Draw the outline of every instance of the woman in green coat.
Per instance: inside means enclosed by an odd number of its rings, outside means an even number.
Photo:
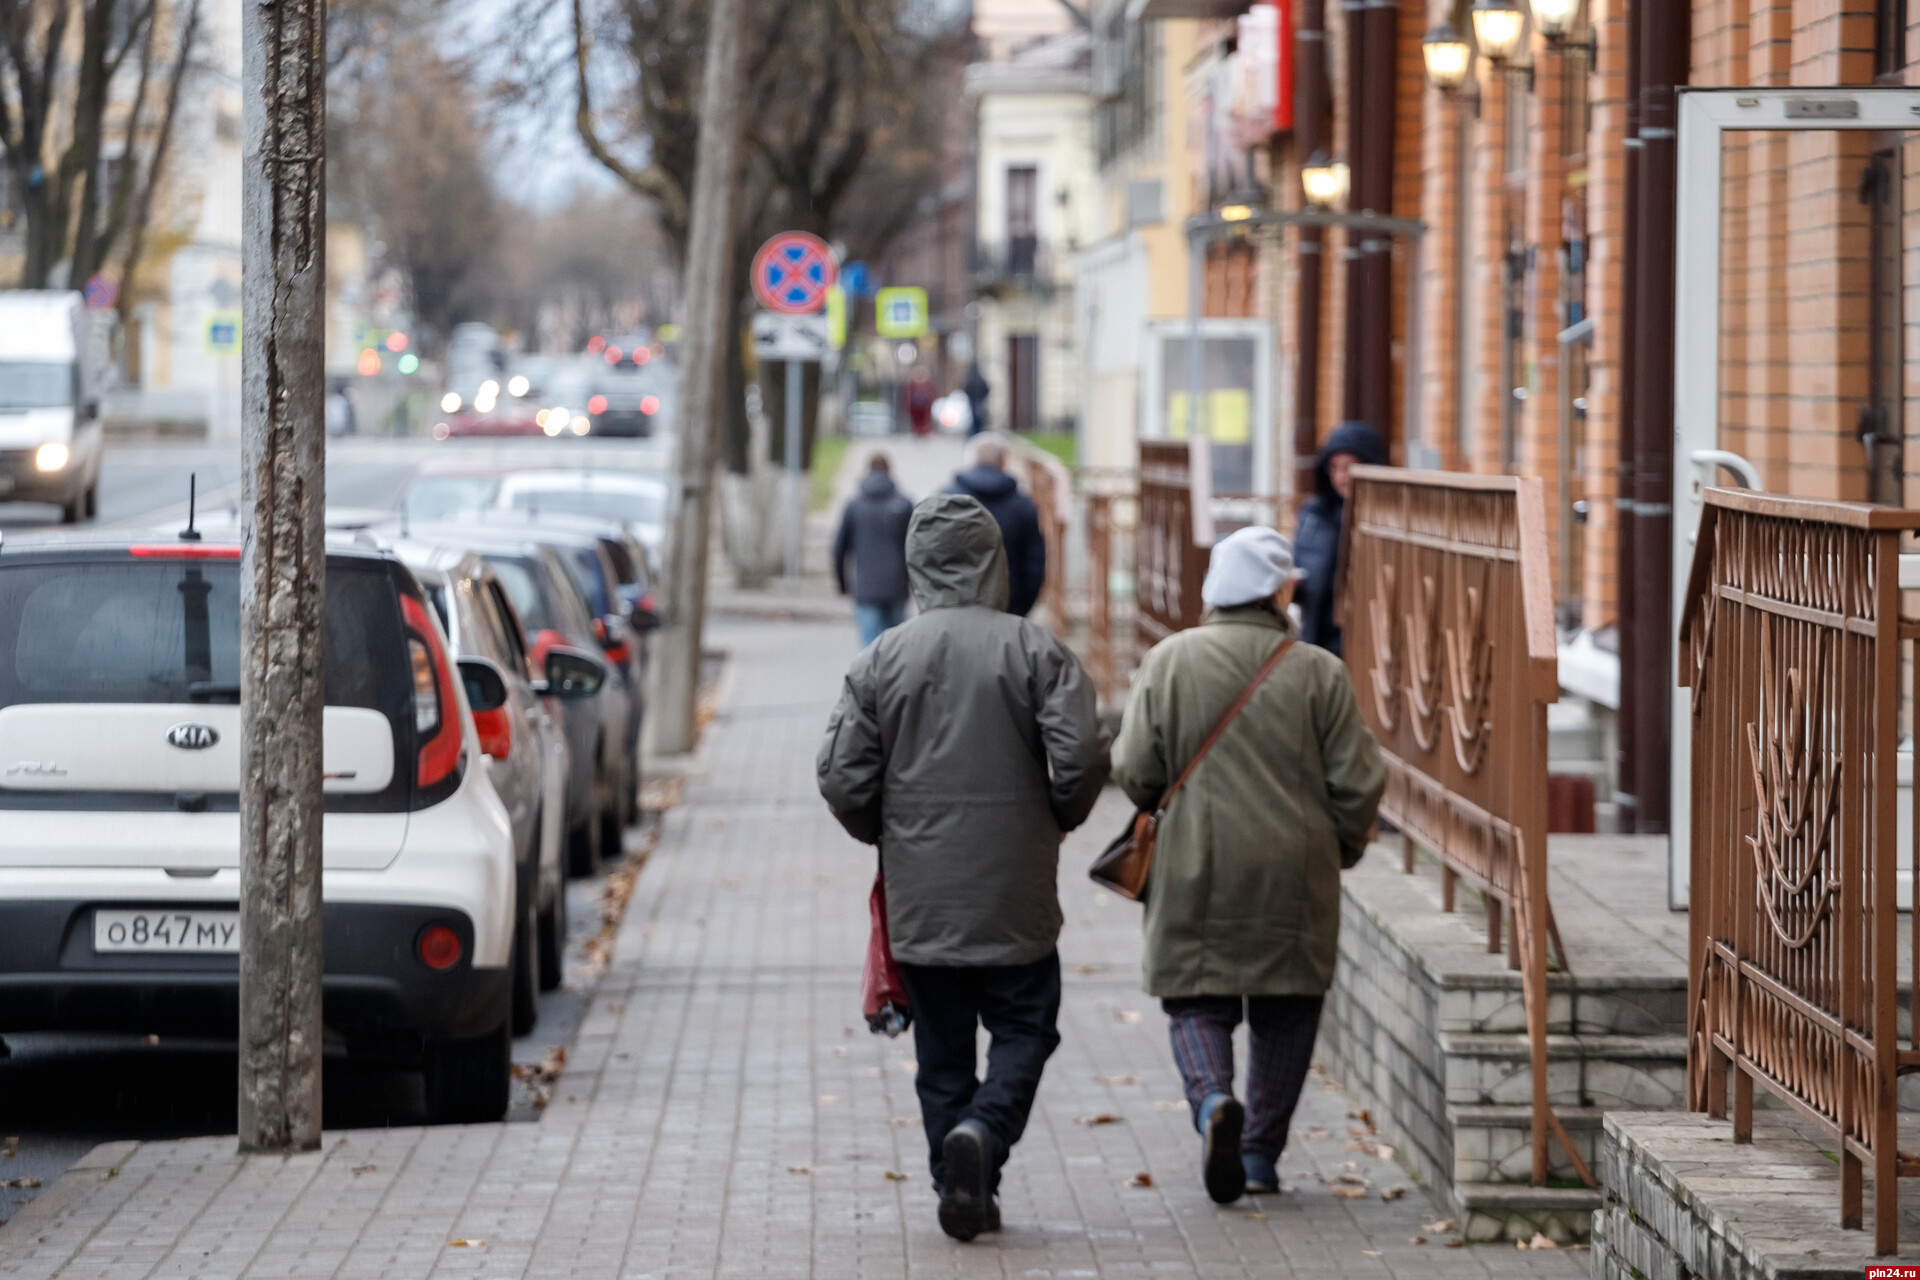
[[[1295,643],[1193,773],[1162,818],[1146,894],[1144,973],[1146,993],[1160,998],[1171,1021],[1172,1048],[1202,1140],[1207,1191],[1218,1203],[1278,1188],[1276,1165],[1310,1062],[1322,1001],[1334,975],[1340,907],[1339,875],[1364,853],[1385,783],[1384,767],[1340,659],[1322,649]],[[1295,631],[1286,614],[1296,575],[1289,540],[1269,528],[1240,529],[1215,546],[1201,595],[1210,610],[1202,626],[1170,636],[1144,656],[1112,755],[1112,776],[1141,810],[1153,810],[1224,713]],[[1250,1024],[1251,1045],[1246,1108],[1233,1096],[1233,1032],[1244,1016]]]

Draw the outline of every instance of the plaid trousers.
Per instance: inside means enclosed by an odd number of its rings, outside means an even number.
[[[1251,1033],[1243,1149],[1276,1161],[1285,1147],[1289,1126],[1311,1063],[1323,996],[1206,996],[1163,999],[1162,1006],[1170,1020],[1172,1051],[1197,1125],[1201,1105],[1210,1094],[1233,1093],[1234,1067],[1233,1033],[1245,1015]]]

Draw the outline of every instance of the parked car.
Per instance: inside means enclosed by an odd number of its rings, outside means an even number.
[[[519,617],[532,669],[542,670],[548,654],[563,647],[598,654],[603,646],[593,613],[559,552],[525,531],[475,523],[411,524],[405,535],[411,543],[477,553],[498,577]],[[597,870],[603,850],[617,854],[634,800],[627,792],[637,775],[637,763],[630,751],[636,737],[631,728],[632,704],[622,680],[608,677],[593,697],[569,703],[562,714],[571,760],[567,799],[569,872],[587,876]],[[386,536],[398,536],[390,525],[379,532]]]
[[[443,465],[426,464],[410,477],[398,497],[396,505],[404,523],[428,523],[468,517],[495,506],[501,479],[508,472],[503,468],[467,464]]]
[[[654,566],[658,567],[663,550],[672,492],[666,477],[642,472],[559,468],[517,471],[497,476],[491,494],[491,506],[542,514],[566,514],[615,521],[629,528],[647,550]]]
[[[460,550],[403,542],[394,549],[420,582],[444,628],[455,656],[489,660],[503,673],[508,701],[497,710],[474,713],[487,771],[512,823],[516,864],[513,969],[513,1023],[516,1036],[530,1032],[537,1018],[539,991],[557,988],[562,978],[566,932],[565,859],[567,781],[570,764],[564,728],[539,698],[519,618],[497,576],[477,554]]]
[[[0,759],[0,959],[0,1031],[108,1031],[235,1036],[238,1016],[240,547],[235,541],[132,541],[98,538],[0,552]],[[417,1063],[424,1070],[427,1113],[436,1123],[499,1119],[508,1104],[515,893],[511,823],[485,767],[467,689],[483,694],[482,714],[506,704],[502,674],[485,659],[454,664],[443,630],[416,579],[393,555],[343,540],[330,546],[326,565],[323,1020],[350,1055]],[[603,687],[603,664],[551,648],[541,668],[552,696],[593,701]]]
[[[79,292],[16,290],[0,292],[0,500],[51,503],[61,507],[61,523],[72,524],[95,516],[103,446],[100,401],[110,368],[111,319],[85,307]]]

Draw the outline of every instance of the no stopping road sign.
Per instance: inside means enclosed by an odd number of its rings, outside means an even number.
[[[820,311],[825,305],[827,290],[834,284],[837,273],[831,250],[819,237],[804,232],[790,231],[772,236],[756,253],[751,269],[751,284],[756,297],[768,311],[783,314],[809,314]]]

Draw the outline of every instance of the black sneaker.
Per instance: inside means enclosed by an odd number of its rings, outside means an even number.
[[[959,1123],[943,1141],[944,1183],[938,1210],[939,1223],[946,1234],[959,1241],[971,1241],[998,1218],[989,1187],[989,1136],[978,1121],[969,1120]],[[1238,1137],[1236,1128],[1235,1147],[1237,1151]]]
[[[1204,1109],[1203,1146],[1203,1167],[1206,1190],[1215,1204],[1229,1204],[1239,1199],[1246,1190],[1245,1172],[1241,1159],[1241,1141],[1244,1124],[1244,1110],[1241,1104],[1229,1095],[1221,1094],[1209,1099]]]

